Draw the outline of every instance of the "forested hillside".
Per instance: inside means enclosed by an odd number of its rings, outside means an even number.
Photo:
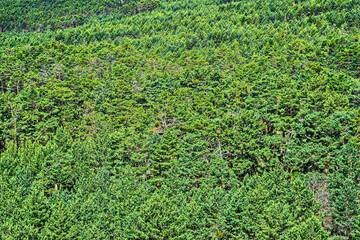
[[[1,0],[0,8],[0,239],[317,239],[360,239],[360,110],[360,0],[118,0]]]

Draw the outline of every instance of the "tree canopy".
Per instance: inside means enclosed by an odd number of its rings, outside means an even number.
[[[237,0],[99,0],[95,1],[43,0],[5,0],[0,2],[0,239],[329,239],[360,239],[360,175],[359,148],[360,10],[360,0],[241,1]]]

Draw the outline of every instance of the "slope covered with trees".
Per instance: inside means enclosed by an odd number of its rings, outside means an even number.
[[[358,134],[360,125],[359,98],[360,56],[360,0],[249,1],[227,0],[186,0],[62,1],[4,0],[0,4],[0,239],[329,239],[360,239],[360,171]]]

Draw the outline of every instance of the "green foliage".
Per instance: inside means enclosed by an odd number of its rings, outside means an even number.
[[[0,239],[327,239],[359,239],[359,192],[359,118],[360,0],[273,1],[201,0],[42,1],[0,1]]]
[[[98,1],[70,1],[66,0],[58,1],[36,1],[32,0],[24,1],[25,0],[17,1],[5,0],[0,3],[0,20],[1,24],[0,27],[3,31],[18,30],[35,30],[39,31],[62,29],[72,27],[76,27],[84,24],[95,16],[114,15],[118,18],[143,12],[154,10],[159,4],[157,0],[143,0],[139,1],[135,0],[123,0],[118,2],[106,0]],[[64,38],[61,32],[56,36],[56,40],[63,40]]]

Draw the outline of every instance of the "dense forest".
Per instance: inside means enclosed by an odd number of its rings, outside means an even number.
[[[360,239],[360,109],[360,0],[86,0],[1,0],[0,8],[0,239],[266,239]]]

